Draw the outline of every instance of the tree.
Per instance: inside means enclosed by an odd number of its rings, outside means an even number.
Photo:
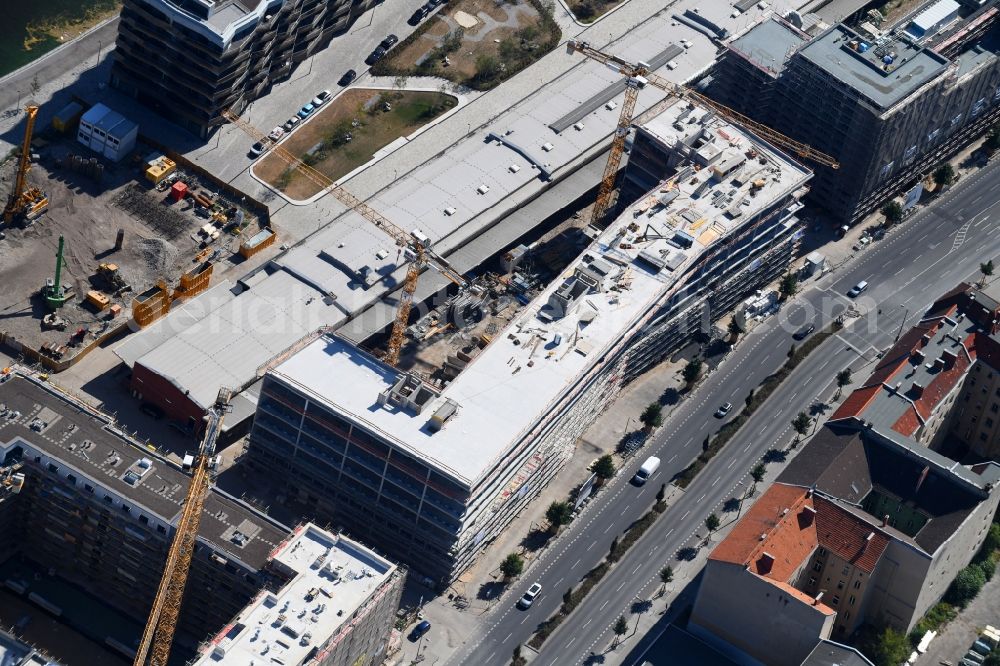
[[[754,389],[751,389],[745,399],[745,405],[748,409],[752,405],[755,394]]]
[[[682,376],[685,382],[690,385],[697,379],[701,372],[702,368],[702,362],[700,359],[696,358],[688,362],[682,372]]]
[[[792,296],[797,292],[798,286],[798,279],[793,273],[789,272],[782,276],[779,285],[779,293],[783,301],[784,300]]]
[[[745,332],[742,326],[733,317],[730,321],[727,327],[727,330],[730,335],[730,343],[734,343],[738,340],[739,336]]]
[[[662,408],[657,401],[649,404],[640,416],[640,420],[644,425],[647,432],[651,431],[656,428],[661,426],[663,422]]]
[[[912,647],[906,635],[886,626],[875,638],[873,644],[863,651],[873,662],[877,666],[897,666],[905,662],[912,651]]]
[[[517,553],[509,553],[501,563],[500,568],[501,574],[508,580],[520,575],[523,571],[524,567],[524,559]]]
[[[611,478],[615,475],[616,469],[613,457],[609,454],[605,454],[598,458],[593,467],[593,471],[599,480],[606,480]]]
[[[661,484],[660,488],[656,495],[656,501],[661,502],[664,500],[666,491],[666,484]]]
[[[901,205],[898,201],[892,200],[884,205],[881,211],[885,218],[885,221],[889,224],[896,224],[902,220],[904,212]]]
[[[662,586],[662,591],[666,592],[665,591],[667,585],[672,582],[674,578],[672,566],[666,566],[660,571],[659,576]]]
[[[997,151],[996,150],[1000,149],[1000,125],[995,125],[987,132],[983,147],[989,155]]]
[[[940,187],[946,187],[950,185],[954,182],[956,174],[954,169],[950,164],[946,163],[938,167],[933,173],[933,181]]]
[[[38,95],[40,91],[40,85],[37,74],[33,78],[30,83],[30,89],[32,96]]]
[[[619,541],[617,536],[612,539],[609,549],[608,560],[612,562],[618,561],[619,557],[619,553],[617,552],[619,548]]]
[[[795,418],[791,422],[792,427],[799,436],[803,436],[807,433],[809,428],[812,423],[812,419],[804,412],[799,412]]]
[[[786,355],[789,364],[793,359],[797,350],[794,344],[790,346],[790,347]]]
[[[707,517],[705,521],[705,525],[709,531],[710,534],[719,528],[721,524],[720,519],[714,512]]]
[[[525,666],[527,663],[527,659],[521,655],[521,645],[519,644],[514,648],[512,657],[511,666]]]
[[[980,287],[985,286],[987,278],[991,277],[994,273],[994,265],[992,260],[980,264],[979,270],[982,275],[982,278],[980,282]]]
[[[755,484],[762,482],[764,480],[766,472],[766,466],[762,463],[758,463],[751,469],[750,474]]]
[[[572,594],[573,590],[572,587],[567,589],[563,596],[563,604],[568,606],[572,600]]]
[[[852,379],[852,374],[851,369],[847,368],[837,373],[836,378],[837,390],[836,399],[841,396],[843,388],[851,383]]]
[[[1000,666],[1000,651],[994,649],[985,659],[982,666]]]
[[[626,618],[621,614],[612,627],[615,637],[613,642],[613,646],[617,646],[621,638],[628,631],[628,624]]]
[[[476,73],[474,78],[481,83],[489,83],[499,76],[503,69],[500,61],[496,58],[490,55],[479,55],[476,60]]]
[[[555,501],[551,503],[546,512],[546,517],[550,523],[550,528],[554,533],[563,525],[569,523],[572,517],[572,506],[567,502]]]
[[[983,571],[978,566],[970,566],[960,571],[945,594],[945,600],[952,604],[963,608],[976,597],[986,581]]]

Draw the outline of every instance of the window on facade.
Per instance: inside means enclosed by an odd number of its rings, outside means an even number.
[[[86,491],[92,493],[94,492],[94,488],[93,486],[89,484],[85,484],[84,487]]]
[[[912,160],[916,153],[917,147],[915,144],[907,148],[904,154],[904,161],[908,161]]]
[[[822,562],[816,562],[814,565],[813,570],[816,572],[821,572],[823,566]]]
[[[970,115],[974,117],[980,113],[986,105],[986,98],[984,97],[976,101],[971,108]]]
[[[850,571],[850,567],[849,566],[845,566],[843,569],[842,574],[844,575],[848,575]]]
[[[832,598],[832,603],[834,606],[839,605],[840,599],[839,595],[834,595]]]
[[[809,586],[812,587],[816,585],[818,580],[814,577],[810,577],[809,580]]]
[[[849,598],[849,604],[853,606],[855,604],[856,598],[853,594]]]
[[[845,611],[844,615],[844,619],[845,621],[849,620],[850,616],[850,611]]]
[[[951,122],[951,126],[954,127],[958,125],[962,120],[963,114],[958,114],[952,118]]]
[[[988,427],[992,427],[994,422],[992,418],[986,418],[985,421],[985,426]]]
[[[58,472],[58,468],[55,464],[49,463],[47,467],[49,471],[54,472],[52,473]]]
[[[987,440],[987,436],[986,433],[980,433],[979,437],[980,441],[986,442],[985,441]]]
[[[821,557],[825,556],[827,553],[826,549],[820,546],[817,550],[817,554],[820,558]]]
[[[104,497],[104,501],[109,504],[113,503],[112,502],[112,497],[109,495],[105,495]]]
[[[166,528],[162,525],[157,525],[157,532],[165,534],[166,532]]]
[[[148,524],[150,522],[149,521],[148,517],[144,515],[140,515],[139,518],[140,523],[144,524]]]
[[[1000,412],[1000,404],[996,403],[993,403],[990,409],[992,413],[996,413]]]
[[[999,100],[1000,100],[1000,87],[998,87],[995,92],[994,97],[994,101]]]
[[[884,178],[888,176],[891,172],[894,166],[894,162],[890,162],[885,164],[880,171],[880,178]]]
[[[861,581],[859,580],[858,580],[854,582],[853,587],[855,589],[859,589],[861,585]]]
[[[837,584],[837,588],[838,590],[842,590],[843,589],[845,584],[843,580],[839,580]]]
[[[927,142],[934,142],[940,134],[941,130],[942,129],[938,128],[927,134]]]

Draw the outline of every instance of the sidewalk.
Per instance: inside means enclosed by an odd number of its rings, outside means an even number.
[[[588,477],[587,467],[599,456],[613,452],[626,432],[641,429],[639,416],[650,403],[659,401],[664,406],[664,418],[678,403],[677,394],[667,389],[679,389],[682,383],[679,375],[683,363],[665,362],[646,373],[623,390],[614,404],[602,413],[578,441],[573,456],[563,469],[480,556],[474,564],[442,595],[424,602],[421,615],[435,627],[422,644],[405,641],[401,652],[395,656],[397,664],[413,663],[419,649],[421,658],[431,664],[448,659],[470,634],[481,626],[484,617],[496,608],[495,602],[507,589],[499,572],[500,562],[511,552],[521,553],[525,560],[525,571],[510,585],[516,588],[531,585],[533,564],[550,548],[559,544],[560,536],[545,539],[539,533],[530,541],[526,538],[534,530],[546,529],[545,511],[552,502],[566,500],[571,490]],[[605,490],[599,490],[581,506],[579,514],[583,514]],[[460,595],[469,602],[463,610],[455,602]],[[621,467],[622,457],[616,454],[616,464]]]

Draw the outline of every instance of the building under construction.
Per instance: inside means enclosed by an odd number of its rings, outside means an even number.
[[[546,484],[573,453],[578,437],[615,397],[621,385],[666,357],[740,300],[786,271],[798,241],[799,224],[794,214],[812,173],[779,152],[704,109],[677,101],[641,124],[641,131],[671,158],[665,179],[601,233],[555,282],[548,285],[515,316],[504,318],[484,334],[471,336],[432,373],[403,372],[390,367],[338,336],[324,336],[276,367],[265,377],[248,446],[248,461],[285,485],[292,501],[303,502],[308,513],[333,522],[390,553],[433,581],[446,582],[456,578]]]
[[[373,0],[126,0],[122,10],[112,72],[112,84],[189,130],[203,137],[223,122],[222,112],[232,108],[241,111],[253,100],[267,93],[275,83],[289,78],[294,67],[327,46],[333,36],[346,30],[350,23],[377,3]]]
[[[858,220],[983,133],[1000,115],[1000,31],[997,27],[998,0],[960,3],[955,0],[931,0],[892,25],[876,25],[867,19],[851,26],[839,24],[807,39],[797,27],[772,20],[764,22],[729,44],[727,55],[717,65],[709,90],[712,96],[748,115],[839,160],[839,170],[818,166],[809,200],[843,222]]]
[[[109,419],[32,378],[9,371],[0,383],[0,465],[19,464],[24,480],[19,492],[0,501],[0,560],[19,554],[133,618],[146,618],[152,603],[189,480],[188,475],[178,466],[140,446],[116,429]],[[192,647],[237,614],[273,578],[265,569],[273,551],[287,538],[291,530],[216,489],[207,497],[178,626],[178,640]],[[25,580],[23,594],[31,594],[31,582]],[[117,646],[126,653],[132,646]]]

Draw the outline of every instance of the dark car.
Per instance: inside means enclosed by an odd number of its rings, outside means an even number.
[[[408,21],[409,25],[415,26],[421,22],[428,14],[429,10],[424,7],[419,7],[413,14]]]
[[[387,52],[386,49],[381,46],[379,46],[366,58],[365,63],[370,66],[373,65],[383,58]]]
[[[351,69],[345,72],[338,82],[338,85],[345,87],[349,85],[356,79],[357,75],[356,70]]]
[[[797,340],[802,340],[810,334],[815,330],[815,324],[807,324],[801,328],[793,334],[793,338]]]
[[[423,620],[414,627],[409,636],[411,641],[417,641],[430,630],[431,624],[428,620]]]
[[[380,44],[380,46],[387,51],[399,41],[399,38],[393,34],[389,34]]]

